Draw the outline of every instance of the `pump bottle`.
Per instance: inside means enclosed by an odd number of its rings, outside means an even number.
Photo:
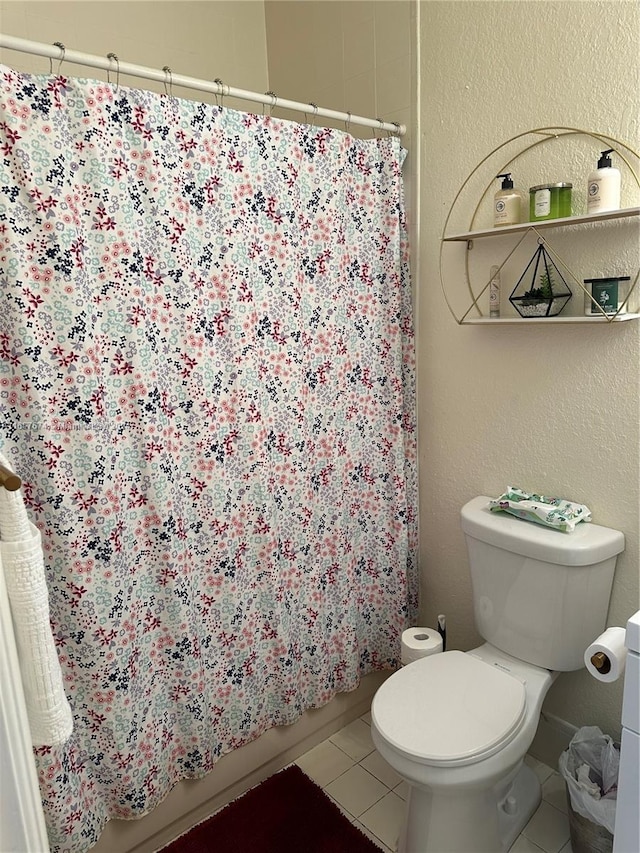
[[[620,194],[621,176],[620,171],[612,166],[611,159],[608,155],[612,153],[613,149],[602,151],[596,169],[588,176],[587,191],[587,210],[589,214],[616,210],[620,209]]]
[[[501,189],[494,195],[494,226],[498,227],[512,225],[520,223],[522,219],[522,210],[524,199],[524,194],[519,190],[514,188],[513,182],[511,178],[511,173],[507,173],[496,176],[503,179]]]

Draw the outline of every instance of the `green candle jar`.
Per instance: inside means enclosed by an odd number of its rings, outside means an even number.
[[[530,187],[529,219],[534,222],[567,217],[571,216],[572,183],[555,183]]]
[[[586,316],[607,316],[627,313],[629,309],[625,304],[629,291],[630,276],[617,276],[611,277],[596,278],[584,280],[585,287],[584,312]]]

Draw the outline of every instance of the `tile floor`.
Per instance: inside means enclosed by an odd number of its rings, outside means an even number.
[[[406,785],[375,749],[370,732],[370,714],[367,713],[300,757],[295,763],[330,796],[353,823],[360,829],[386,853],[394,853],[405,806]],[[510,853],[571,853],[564,784],[558,772],[527,755],[526,760],[541,780],[543,799],[538,809],[512,847]]]

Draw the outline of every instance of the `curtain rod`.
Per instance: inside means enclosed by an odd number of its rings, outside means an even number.
[[[0,486],[4,487],[8,491],[17,491],[22,485],[20,477],[0,463]]]
[[[372,119],[319,107],[313,103],[309,104],[283,99],[271,92],[262,94],[232,87],[219,80],[212,82],[175,74],[166,65],[162,70],[121,62],[115,54],[111,53],[104,57],[68,50],[59,42],[51,45],[24,39],[0,33],[0,47],[21,52],[32,54],[75,64],[96,68],[103,70],[156,81],[170,86],[174,85],[206,92],[223,97],[233,97],[266,105],[273,108],[277,107],[306,113],[313,112],[314,119],[319,116],[345,122],[346,126],[357,125],[390,132],[399,136],[406,134],[406,126],[402,124],[384,122],[380,119]]]

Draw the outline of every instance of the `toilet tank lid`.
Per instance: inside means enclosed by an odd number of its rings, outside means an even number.
[[[462,529],[468,536],[511,552],[546,562],[569,566],[582,566],[593,565],[615,556],[624,550],[624,536],[622,532],[588,522],[580,522],[570,534],[512,516],[505,512],[492,512],[489,508],[490,497],[480,496],[469,501],[461,510]]]

